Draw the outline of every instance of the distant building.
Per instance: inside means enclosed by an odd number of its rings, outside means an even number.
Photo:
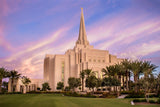
[[[22,78],[18,78],[20,79],[15,79],[12,85],[11,80],[12,79],[9,79],[8,86],[8,92],[12,92],[12,87],[10,86],[13,86],[13,91],[16,92],[24,92],[25,93],[31,91],[37,91],[37,87],[38,88],[42,89],[42,84],[44,83],[43,79],[29,79],[31,80],[31,84],[30,82],[26,87],[22,82]]]
[[[109,54],[109,52],[105,50],[101,50],[95,49],[90,45],[88,39],[87,41],[87,37],[85,27],[84,17],[83,13],[83,9],[81,9],[81,15],[79,32],[79,36],[74,48],[66,51],[65,54],[61,55],[60,54],[52,55],[47,54],[45,57],[44,62],[44,81],[48,81],[48,82],[50,85],[52,91],[56,91],[57,83],[61,81],[62,82],[64,82],[64,86],[68,86],[68,78],[70,77],[74,77],[79,78],[80,71],[84,70],[85,69],[91,69],[96,72],[96,76],[100,78],[102,78],[102,74],[101,70],[107,66],[112,65],[114,64],[122,61],[122,59],[120,59],[113,55]]]

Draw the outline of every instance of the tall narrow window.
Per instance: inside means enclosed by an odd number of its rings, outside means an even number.
[[[64,82],[64,62],[62,62],[62,82]]]

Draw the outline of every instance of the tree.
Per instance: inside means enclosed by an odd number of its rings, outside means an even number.
[[[23,76],[22,78],[22,82],[25,86],[26,88],[26,92],[27,90],[27,85],[32,82],[31,81],[27,76]]]
[[[146,94],[152,90],[152,89],[156,88],[155,85],[156,87],[155,83],[156,79],[155,79],[154,75],[151,74],[150,76],[146,77],[144,77],[138,80],[138,83],[141,89],[145,92],[145,96],[147,99],[147,95]]]
[[[102,79],[101,78],[97,78],[96,88],[103,86],[102,85]]]
[[[49,86],[48,82],[46,82],[42,84],[42,90],[44,91],[51,90],[50,86]]]
[[[118,79],[114,78],[111,78],[110,76],[108,77],[103,78],[102,85],[103,86],[109,86],[109,90],[110,92],[111,86],[120,86],[120,81]]]
[[[80,78],[77,78],[71,77],[69,78],[68,79],[68,83],[70,88],[71,88],[74,92],[76,87],[77,89],[77,87],[82,85],[81,84]]]
[[[65,91],[70,91],[70,87],[68,86],[66,86],[64,90]]]
[[[16,81],[19,77],[20,79],[21,74],[20,74],[16,71],[15,70],[11,70],[9,73],[9,77],[11,80],[11,91],[14,92],[15,91],[14,87],[15,88],[13,85],[15,79]]]
[[[84,81],[85,75],[85,71],[84,70],[80,72],[80,77],[82,81],[82,91],[84,91]]]
[[[131,81],[130,80],[130,61],[127,59],[126,59],[121,62],[121,63],[123,67],[124,71],[123,75],[125,72],[126,80],[126,86],[127,92],[129,90],[129,86],[128,81]],[[129,76],[129,80],[128,79]]]
[[[94,89],[97,85],[97,79],[95,75],[93,75],[89,76],[86,80],[87,80],[86,83],[86,87],[90,88],[88,89],[92,88],[93,93],[94,91]]]
[[[87,78],[94,73],[92,71],[91,69],[87,69],[83,71],[86,73],[84,74],[88,77]]]
[[[143,66],[142,68],[143,62],[144,61],[134,60],[136,61],[132,61],[130,65],[130,68],[134,75],[135,88],[135,92],[138,92],[138,86],[137,83],[138,85],[139,75],[142,74],[142,70]]]
[[[155,81],[156,83],[156,93],[160,95],[160,73],[159,73]]]
[[[2,79],[7,77],[8,72],[5,68],[1,67],[3,68],[0,68],[0,93],[1,91],[2,86],[1,88],[2,85]]]
[[[152,65],[150,61],[143,61],[142,67],[142,71],[144,75],[145,78],[149,78],[147,77],[153,73],[153,71],[155,71],[155,69],[159,66],[154,65],[153,63]]]
[[[8,82],[4,81],[3,80],[2,87],[3,87],[2,90],[3,88],[2,92],[8,92]]]
[[[64,88],[64,83],[62,82],[58,82],[57,85],[57,90],[63,90]]]
[[[115,72],[115,66],[113,65],[110,66],[106,66],[106,68],[103,68],[102,71],[104,74],[104,76],[109,76],[113,77],[115,74],[114,70]]]
[[[116,79],[120,78],[121,81],[122,69],[121,67],[123,66],[119,64],[115,64],[117,65],[106,66],[106,69],[103,68],[102,71],[106,77],[113,78],[111,79],[116,78]],[[114,86],[114,91],[115,89],[115,87],[117,91],[117,86],[111,85]]]
[[[112,82],[111,84],[112,78],[110,76],[108,77],[103,78],[102,82],[102,86],[108,86],[109,88],[109,92],[110,92],[112,84]]]

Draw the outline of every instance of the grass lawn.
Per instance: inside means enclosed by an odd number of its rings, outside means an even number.
[[[60,95],[48,94],[18,94],[14,95],[0,95],[0,107],[127,107],[131,106],[130,103],[130,101],[133,99],[116,99],[98,98],[89,98],[71,97],[63,96],[59,94]],[[137,105],[133,107],[140,107],[138,106],[151,107],[157,107],[160,105]]]

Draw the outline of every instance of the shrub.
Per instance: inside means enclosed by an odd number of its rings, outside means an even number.
[[[160,97],[157,101],[158,104],[160,104]]]
[[[102,94],[103,95],[99,97],[104,98],[116,98],[117,96],[117,94],[115,93],[109,93],[105,92]]]
[[[22,94],[22,92],[6,92],[8,93],[3,93],[6,94]]]
[[[141,99],[141,102],[147,102],[147,100],[145,99]]]
[[[158,95],[149,95],[149,98],[158,97]]]
[[[133,102],[141,102],[140,99],[134,99]]]
[[[132,91],[121,91],[121,94],[131,94],[135,92]]]
[[[147,102],[147,100],[145,99],[134,99],[133,102]]]
[[[140,92],[136,93],[133,92],[131,93],[127,96],[124,98],[144,98],[145,97],[144,92]]]
[[[105,93],[101,91],[98,91],[94,92],[94,94],[101,94]]]
[[[146,96],[142,95],[129,95],[124,98],[144,98]]]
[[[31,92],[27,92],[27,94],[63,94],[65,92],[61,91],[29,91]]]
[[[66,86],[64,90],[65,91],[70,91],[70,87],[68,86]]]
[[[149,103],[155,103],[157,102],[153,100],[149,100]]]
[[[84,97],[91,98],[95,98],[97,97],[90,94],[91,93],[83,94],[79,94],[75,92],[66,92],[63,94],[67,96],[80,97]]]

